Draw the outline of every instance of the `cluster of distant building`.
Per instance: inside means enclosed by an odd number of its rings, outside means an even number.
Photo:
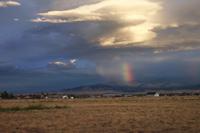
[[[197,92],[149,92],[133,94],[117,94],[113,93],[97,94],[75,94],[57,93],[47,93],[29,94],[18,94],[14,95],[6,92],[0,93],[0,99],[72,99],[70,100],[75,99],[80,98],[78,99],[85,98],[107,98],[124,97],[142,96],[151,96],[155,97],[168,96],[200,96],[200,91],[195,91]]]
[[[75,99],[75,97],[71,95],[67,95],[58,93],[48,94],[40,93],[42,94],[21,94],[15,95],[15,99]]]

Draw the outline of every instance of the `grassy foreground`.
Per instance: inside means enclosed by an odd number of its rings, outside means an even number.
[[[200,133],[200,97],[134,97],[132,98],[118,98],[114,99],[110,98],[106,99],[97,99],[53,100],[0,100],[0,133]]]

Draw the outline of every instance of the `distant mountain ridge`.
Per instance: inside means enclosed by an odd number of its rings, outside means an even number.
[[[61,90],[64,91],[66,93],[73,93],[84,94],[107,93],[126,93],[124,94],[128,93],[128,94],[141,92],[154,91],[171,91],[190,90],[200,90],[200,85],[188,85],[172,86],[154,86],[156,87],[151,86],[147,86],[143,84],[133,85],[135,86],[121,85],[111,85],[101,84],[97,84],[95,85],[90,85],[77,87],[73,88],[65,89]]]

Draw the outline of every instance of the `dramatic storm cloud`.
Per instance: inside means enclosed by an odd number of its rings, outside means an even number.
[[[14,0],[16,1],[0,0],[0,89],[22,89],[27,88],[28,90],[41,89],[59,89],[89,84],[103,83],[106,84],[123,84],[130,85],[143,84],[147,85],[151,84],[161,85],[166,84],[170,85],[185,84],[195,84],[199,82],[200,76],[200,38],[200,15],[199,0],[130,0],[47,0]]]
[[[116,0],[106,0],[93,4],[87,5],[83,5],[77,8],[61,11],[49,11],[45,13],[39,13],[39,15],[43,17],[31,20],[34,22],[42,22],[57,23],[78,22],[91,21],[95,21],[99,23],[104,22],[107,24],[100,24],[101,28],[105,28],[108,26],[115,25],[112,27],[112,31],[105,31],[107,30],[102,31],[101,35],[94,39],[99,41],[103,45],[125,44],[135,42],[140,42],[148,40],[154,37],[154,33],[150,31],[157,24],[153,22],[156,14],[161,8],[157,3],[150,2],[146,0],[128,1],[130,0],[118,0],[116,3]],[[98,30],[98,25],[90,28]]]

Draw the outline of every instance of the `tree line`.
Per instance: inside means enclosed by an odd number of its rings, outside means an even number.
[[[9,93],[6,91],[2,92],[0,92],[0,98],[3,99],[14,99],[16,97],[11,93]]]

